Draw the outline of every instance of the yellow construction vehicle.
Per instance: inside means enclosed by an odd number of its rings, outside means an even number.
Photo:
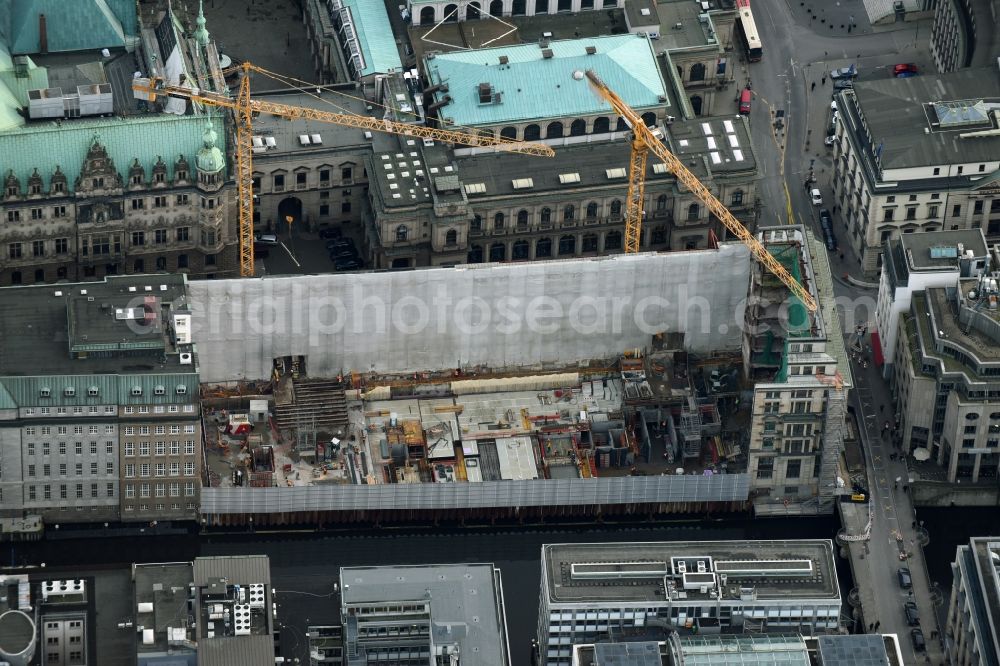
[[[735,235],[749,248],[754,257],[785,284],[788,288],[813,313],[819,308],[814,298],[746,228],[684,165],[664,144],[660,130],[648,128],[640,116],[603,82],[593,70],[587,70],[586,76],[599,95],[611,105],[617,114],[621,116],[632,131],[628,192],[625,211],[625,253],[635,253],[639,251],[643,209],[646,164],[649,151],[661,159],[666,167],[686,187]]]
[[[242,277],[254,276],[252,162],[252,119],[255,114],[265,112],[289,119],[303,118],[373,131],[423,138],[467,146],[492,148],[504,151],[537,156],[552,157],[555,151],[543,144],[510,140],[472,129],[459,130],[434,128],[348,113],[336,113],[255,99],[250,96],[250,72],[256,72],[282,80],[280,76],[245,61],[237,67],[225,70],[224,74],[241,70],[242,76],[236,97],[232,98],[225,94],[179,85],[171,85],[158,77],[150,79],[139,78],[132,81],[135,97],[152,102],[159,96],[187,99],[200,104],[230,109],[234,112],[236,129],[236,178],[238,195],[240,271]]]

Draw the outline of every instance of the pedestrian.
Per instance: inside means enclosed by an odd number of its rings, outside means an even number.
[[[811,86],[811,90],[815,90],[816,84],[815,82],[812,82]]]
[[[877,632],[880,627],[880,621],[876,621],[875,625],[875,629]]]
[[[870,623],[869,626],[869,631],[873,631],[874,627],[874,623]]]
[[[894,489],[898,489],[899,485],[898,487],[898,482],[894,482]]]
[[[880,412],[884,412],[885,406],[883,403],[881,406],[880,404]]]
[[[825,85],[826,77],[827,76],[823,76],[822,79],[822,84]]]

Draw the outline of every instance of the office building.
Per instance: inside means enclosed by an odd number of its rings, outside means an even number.
[[[835,128],[833,193],[840,212],[835,224],[844,226],[838,237],[842,244],[850,244],[866,273],[874,276],[883,266],[883,243],[902,234],[925,231],[981,229],[988,240],[1000,238],[1000,126],[993,108],[1000,99],[1000,74],[995,67],[962,70],[951,74],[857,81],[853,89],[838,94]]]
[[[945,644],[951,664],[959,666],[984,666],[997,663],[1000,658],[1000,641],[997,630],[1000,619],[1000,537],[972,537],[968,544],[958,546],[955,560],[952,564],[953,582],[945,629]]]
[[[574,644],[610,640],[627,634],[645,631],[715,633],[799,633],[808,635],[836,632],[840,626],[841,603],[832,542],[825,540],[800,540],[796,541],[678,542],[602,544],[551,544],[543,545],[538,638],[543,665],[571,665]]]
[[[999,54],[1000,32],[996,29],[1000,22],[1000,2],[996,0],[939,0],[935,3],[929,50],[939,73],[952,72],[962,68],[987,66]]]
[[[198,369],[191,334],[184,275],[113,277],[99,282],[0,289],[0,305],[6,313],[0,326],[0,457],[5,471],[0,487],[0,507],[5,517],[41,516],[45,523],[174,520],[193,520],[197,516],[201,468],[201,436]]]
[[[359,666],[378,663],[403,664],[449,664],[460,663],[464,666],[509,666],[511,662],[500,571],[491,564],[461,564],[382,567],[344,567],[340,573],[342,624],[347,666]]]
[[[153,666],[171,663],[205,666],[269,666],[275,663],[274,634],[275,630],[269,561],[265,555],[225,557],[200,557],[192,562],[132,565],[132,580],[134,619],[134,662],[139,666]]]
[[[883,376],[887,378],[892,375],[900,314],[910,311],[912,293],[931,287],[953,287],[959,277],[967,278],[979,276],[986,269],[989,252],[981,228],[961,231],[920,232],[902,235],[887,241],[883,250],[883,270],[880,277],[878,298],[872,334],[873,361],[883,369]]]
[[[821,307],[813,313],[777,278],[758,262],[753,262],[743,332],[744,375],[753,385],[753,403],[748,445],[748,472],[756,493],[755,508],[758,513],[797,511],[832,512],[843,441],[846,395],[851,383],[838,313],[829,299],[821,299],[821,294],[833,294],[832,281],[825,248],[801,226],[763,227],[757,236],[766,248],[809,293]]]
[[[898,412],[900,434],[904,450],[910,452],[919,460],[932,460],[944,469],[947,481],[953,483],[995,482],[1000,462],[1000,393],[997,389],[996,376],[1000,374],[1000,291],[997,287],[999,273],[983,274],[979,277],[959,278],[950,286],[930,288],[911,294],[910,310],[900,316],[891,386]]]

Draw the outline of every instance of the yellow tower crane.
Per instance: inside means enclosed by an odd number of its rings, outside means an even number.
[[[695,194],[723,224],[747,246],[755,258],[784,283],[793,294],[799,298],[810,311],[815,312],[818,306],[814,298],[757,239],[684,165],[663,143],[658,131],[647,127],[641,117],[601,80],[593,70],[587,70],[586,76],[597,92],[625,121],[632,131],[629,183],[625,214],[625,253],[635,253],[639,251],[643,209],[646,164],[649,151],[654,153],[677,178],[681,183]]]
[[[430,139],[466,146],[483,147],[535,156],[552,157],[555,151],[543,144],[509,140],[471,129],[455,130],[434,128],[348,113],[336,113],[255,99],[250,96],[249,74],[255,72],[281,79],[281,77],[245,61],[239,66],[225,72],[242,71],[241,81],[235,99],[220,93],[167,83],[160,77],[134,79],[132,88],[137,98],[152,101],[158,96],[168,96],[212,106],[230,109],[234,112],[236,129],[236,177],[238,198],[240,271],[242,277],[254,276],[253,229],[252,151],[252,115],[265,112],[289,119],[303,118],[366,130]]]

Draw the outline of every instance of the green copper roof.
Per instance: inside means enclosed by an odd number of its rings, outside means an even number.
[[[364,76],[402,70],[402,65],[385,4],[380,0],[342,0],[343,7],[348,10],[351,16],[364,62],[360,74]]]
[[[199,379],[196,373],[181,374],[157,374],[123,375],[108,374],[86,375],[14,376],[0,377],[0,409],[20,407],[65,407],[116,404],[127,405],[183,404],[198,401]]]
[[[24,186],[35,168],[42,176],[47,189],[49,179],[58,164],[67,178],[69,190],[73,190],[89,148],[95,138],[106,147],[119,172],[125,176],[129,167],[136,157],[149,175],[158,156],[162,156],[168,168],[168,176],[172,178],[174,163],[181,153],[191,164],[202,147],[206,116],[177,116],[170,114],[150,115],[120,119],[89,119],[67,120],[60,123],[33,123],[29,126],[0,134],[0,174],[6,175],[11,169]],[[218,143],[224,151],[225,133],[218,135]],[[221,120],[216,119],[216,124],[221,125]]]
[[[6,0],[9,7],[9,23],[6,29],[11,52],[15,54],[34,54],[40,52],[39,29],[39,16],[45,14],[48,52],[84,51],[126,46],[128,36],[137,34],[136,2],[124,0]]]
[[[647,38],[631,35],[608,36],[551,42],[547,48],[553,54],[549,59],[537,43],[444,53],[425,60],[431,84],[448,83],[448,92],[435,93],[438,100],[448,94],[453,100],[441,109],[441,114],[452,123],[463,126],[493,125],[563,117],[571,118],[611,112],[611,107],[596,95],[587,79],[574,77],[574,73],[592,69],[630,106],[638,110],[664,106],[665,86],[652,48]],[[479,85],[483,83],[491,84],[500,101],[482,104],[479,100]],[[507,64],[500,65],[501,56],[507,57]],[[596,49],[593,54],[587,54],[587,46]]]
[[[197,158],[197,168],[207,173],[217,173],[221,171],[225,168],[225,160],[221,151],[217,146],[217,140],[218,136],[214,129],[212,121],[207,119],[203,135],[203,147],[198,151]]]

